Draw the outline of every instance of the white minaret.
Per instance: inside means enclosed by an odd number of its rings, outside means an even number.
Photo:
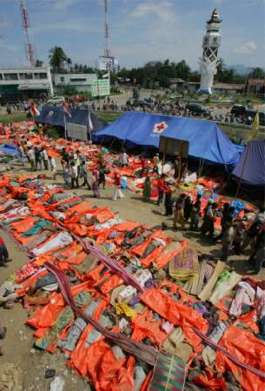
[[[203,41],[203,54],[200,60],[200,71],[201,75],[200,84],[200,88],[199,92],[211,94],[214,76],[217,72],[218,58],[218,48],[220,47],[221,37],[219,30],[221,21],[218,11],[214,8],[210,19],[207,23],[207,30],[204,36]]]

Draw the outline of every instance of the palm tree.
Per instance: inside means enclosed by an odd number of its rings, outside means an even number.
[[[68,61],[68,58],[63,49],[60,47],[55,46],[50,50],[49,59],[50,64],[54,72],[58,72],[63,70],[64,68],[64,63]]]

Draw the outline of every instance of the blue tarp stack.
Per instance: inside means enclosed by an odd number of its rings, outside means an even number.
[[[43,105],[40,112],[40,115],[36,117],[36,121],[43,124],[47,124],[53,126],[59,126],[64,127],[64,115],[66,121],[73,123],[87,126],[88,124],[89,111],[88,107],[78,107],[70,110],[71,117],[64,113],[62,106],[48,105]],[[94,113],[90,111],[90,116],[93,126],[93,132],[95,132],[102,128],[106,125],[104,121],[100,120]]]
[[[257,141],[252,141],[247,144],[246,148],[242,154],[239,162],[233,171],[233,175],[240,179],[242,183],[249,185],[258,186],[265,186],[265,142],[263,139],[262,141],[256,140]]]
[[[160,135],[167,137],[188,141],[189,143],[189,156],[206,160],[215,163],[230,165],[237,165],[243,148],[232,143],[231,141],[217,125],[215,122],[190,118],[161,115],[145,113],[127,112],[110,125],[99,131],[95,136],[96,141],[100,142],[104,142],[114,138],[118,139],[129,145],[135,145],[145,147],[150,147],[159,148],[159,143]]]
[[[11,144],[2,144],[4,145],[0,145],[0,155],[13,156],[11,157],[19,156],[19,152],[16,146]]]

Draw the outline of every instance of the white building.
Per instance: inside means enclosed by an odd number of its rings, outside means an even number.
[[[221,40],[221,36],[219,31],[221,20],[218,12],[215,8],[212,13],[211,18],[207,23],[207,30],[204,36],[203,41],[203,54],[200,60],[200,70],[201,74],[200,85],[200,92],[211,94],[212,93],[212,89],[214,77],[217,71],[218,59],[218,50],[220,46]]]
[[[72,74],[68,73],[70,74],[54,74],[53,76],[54,86],[55,88],[58,93],[62,93],[64,88],[67,87],[73,87],[75,88],[77,92],[87,92],[91,93],[92,91],[92,87],[97,81],[97,75],[95,74]]]
[[[35,98],[43,96],[53,95],[53,87],[51,75],[50,68],[49,66],[45,66],[41,67],[27,67],[5,68],[0,68],[0,99],[5,102],[9,101],[22,100],[30,98]]]

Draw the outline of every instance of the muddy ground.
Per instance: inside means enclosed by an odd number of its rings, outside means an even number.
[[[12,309],[8,310],[0,308],[0,317],[1,321],[8,329],[6,338],[4,342],[4,354],[0,359],[0,391],[17,391],[21,390],[26,391],[48,391],[50,387],[51,379],[45,379],[45,369],[51,368],[56,370],[56,375],[60,375],[64,379],[65,383],[64,391],[71,391],[76,390],[81,391],[90,390],[90,385],[66,366],[64,356],[60,353],[51,354],[41,352],[33,348],[32,330],[24,325],[27,316],[26,312],[18,302]],[[220,255],[220,244],[210,244],[202,240],[197,233],[192,233],[188,231],[176,232],[171,229],[173,220],[166,218],[162,215],[163,209],[152,203],[146,203],[142,201],[141,194],[137,194],[127,191],[125,199],[116,201],[112,201],[112,190],[109,186],[106,190],[101,191],[102,195],[101,199],[93,199],[91,192],[85,189],[75,190],[75,193],[87,196],[93,204],[100,206],[104,205],[109,207],[118,212],[122,218],[134,220],[153,226],[160,225],[163,221],[169,226],[168,233],[177,240],[185,238],[190,240],[192,246],[200,253],[212,254],[217,260]],[[7,245],[10,255],[13,260],[6,268],[0,268],[0,284],[2,283],[22,265],[26,262],[27,257],[23,250],[11,239],[7,233],[0,231]],[[228,263],[237,271],[243,274],[248,273],[248,268],[246,262],[246,256],[231,256]],[[19,174],[23,172],[29,172],[29,169],[15,168],[12,172]],[[257,278],[265,278],[264,269]],[[62,183],[62,177],[58,176],[56,183]],[[53,183],[53,181],[48,179],[46,183]]]

